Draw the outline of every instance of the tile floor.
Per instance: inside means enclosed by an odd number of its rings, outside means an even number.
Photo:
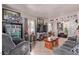
[[[31,54],[32,55],[52,55],[53,54],[53,50],[48,49],[44,47],[44,41],[36,41],[36,44],[34,48],[32,49]],[[59,41],[59,47],[68,39],[66,38],[60,38]]]

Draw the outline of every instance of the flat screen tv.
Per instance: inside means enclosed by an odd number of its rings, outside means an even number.
[[[7,23],[5,24],[6,32],[7,33],[10,35],[11,35],[12,38],[22,38],[22,24],[16,23]]]

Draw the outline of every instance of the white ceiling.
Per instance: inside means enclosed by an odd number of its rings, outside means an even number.
[[[79,4],[9,4],[6,6],[8,6],[15,9],[20,11],[26,14],[37,17],[39,16],[40,17],[47,17],[45,18],[55,17],[66,14],[74,12],[79,11]]]

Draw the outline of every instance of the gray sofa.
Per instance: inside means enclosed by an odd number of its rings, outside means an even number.
[[[12,40],[12,38],[7,34],[3,33],[2,36],[2,54],[5,55],[29,55],[30,53],[30,49],[29,42],[28,41],[24,41],[16,45],[14,43]]]
[[[74,54],[73,49],[75,49],[75,46],[79,45],[79,41],[75,40],[77,39],[73,37],[69,37],[68,39],[61,47],[54,49],[53,54],[56,55],[75,55],[75,52]]]

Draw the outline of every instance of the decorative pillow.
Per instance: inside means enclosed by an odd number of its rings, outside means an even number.
[[[74,54],[79,55],[79,44],[77,45],[73,48],[71,50]]]
[[[69,37],[68,40],[75,41],[77,41],[76,37]]]

